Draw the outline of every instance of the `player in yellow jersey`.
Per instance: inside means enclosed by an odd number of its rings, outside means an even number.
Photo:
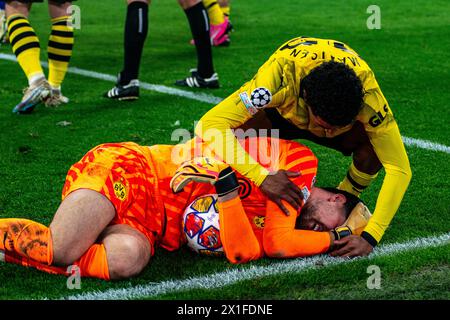
[[[27,77],[29,85],[24,92],[23,99],[13,108],[12,112],[21,114],[32,112],[37,105],[43,101],[48,106],[55,107],[69,102],[69,99],[61,94],[61,87],[68,69],[69,63],[71,58],[74,41],[74,34],[71,19],[71,5],[73,0],[48,0],[49,13],[51,18],[51,31],[47,46],[48,64],[49,71],[48,78],[45,77],[40,60],[40,42],[28,18],[33,3],[42,2],[44,0],[6,0],[7,29],[13,53],[14,53],[20,66]]]
[[[284,200],[297,207],[301,198],[301,192],[288,178],[296,173],[281,171],[271,173],[250,159],[249,155],[235,142],[236,138],[232,129],[277,129],[281,139],[307,139],[340,151],[353,160],[346,176],[339,185],[340,189],[359,195],[375,178],[383,166],[386,173],[372,218],[361,236],[351,236],[338,243],[341,247],[334,251],[333,255],[361,256],[369,254],[382,237],[398,208],[412,176],[409,162],[396,121],[370,67],[353,49],[340,41],[303,37],[297,37],[285,43],[277,49],[252,79],[204,115],[196,128],[196,134],[201,137],[221,156],[232,154],[233,161],[227,160],[236,170],[254,182],[275,202],[286,212],[280,200]],[[212,130],[221,134],[220,139],[214,134],[214,139],[209,139]]]

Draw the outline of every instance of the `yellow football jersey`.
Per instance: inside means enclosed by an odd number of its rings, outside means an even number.
[[[361,79],[365,93],[364,98],[364,105],[356,120],[366,124],[366,131],[374,131],[387,116],[392,116],[389,106],[381,91],[372,71],[365,61],[351,48],[344,43],[333,40],[300,37],[291,40],[280,46],[262,67],[258,71],[254,78],[242,86],[238,91],[241,96],[241,102],[251,113],[263,108],[276,108],[283,117],[301,129],[305,129],[321,137],[333,137],[349,130],[351,125],[335,130],[331,134],[311,121],[311,112],[304,100],[300,91],[300,83],[314,68],[327,61],[335,61],[344,63],[355,71],[356,75]],[[245,105],[245,94],[252,103],[251,97],[258,88],[266,88],[271,96],[270,102],[262,106],[254,106],[251,110],[251,104]]]
[[[239,127],[260,110],[266,108],[276,108],[283,117],[301,129],[305,129],[320,137],[333,137],[349,130],[351,125],[329,132],[316,125],[312,119],[312,113],[302,97],[301,88],[301,81],[314,68],[327,61],[341,62],[353,69],[362,82],[364,91],[364,104],[356,119],[363,124],[376,153],[386,172],[384,180],[373,216],[365,230],[379,241],[399,206],[411,178],[411,172],[408,158],[397,125],[387,101],[383,95],[372,71],[365,61],[351,48],[342,42],[326,39],[299,37],[282,44],[261,67],[253,78],[203,116],[195,133],[203,138],[214,136],[214,141],[206,142],[220,155],[225,156],[232,152],[233,161],[229,162],[232,167],[259,185],[263,182],[269,172],[250,158],[248,154],[239,145],[231,129]],[[219,140],[217,132],[222,133]]]

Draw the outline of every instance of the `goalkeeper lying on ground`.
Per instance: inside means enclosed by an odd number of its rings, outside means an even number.
[[[344,192],[313,187],[317,169],[317,159],[310,149],[296,142],[265,138],[252,138],[240,141],[244,149],[258,161],[263,153],[271,155],[270,161],[264,161],[266,169],[291,170],[302,172],[291,180],[302,190],[307,201],[302,211],[297,211],[286,202],[291,215],[286,215],[251,182],[214,157],[211,151],[196,139],[178,146],[158,145],[147,147],[131,143],[113,143],[97,146],[69,169],[62,194],[62,201],[49,227],[30,220],[16,218],[0,219],[0,260],[32,267],[51,273],[66,274],[67,265],[78,265],[82,276],[106,279],[122,279],[137,275],[143,270],[158,247],[173,250],[180,248],[186,241],[182,228],[182,215],[187,205],[202,195],[214,193],[219,194],[220,236],[227,259],[233,263],[242,263],[265,256],[283,258],[299,257],[324,253],[335,247],[343,244],[350,234],[360,233],[367,223],[370,214],[357,197]],[[255,217],[265,217],[264,227],[255,223]]]
[[[329,39],[297,37],[281,45],[260,68],[253,78],[205,114],[194,130],[219,155],[225,154],[223,148],[235,147],[234,158],[227,161],[234,169],[257,184],[267,196],[283,208],[279,200],[284,199],[296,207],[302,196],[300,190],[291,184],[287,176],[282,172],[271,174],[257,163],[249,164],[245,161],[249,156],[235,141],[234,129],[253,130],[277,130],[281,139],[306,139],[340,152],[346,156],[352,156],[352,163],[338,188],[359,196],[376,178],[382,167],[386,171],[371,221],[360,236],[353,236],[341,253],[348,253],[353,256],[368,255],[380,241],[399,207],[411,179],[412,174],[408,158],[397,123],[370,67],[352,48],[342,42]],[[212,129],[217,132],[211,140],[209,133]]]

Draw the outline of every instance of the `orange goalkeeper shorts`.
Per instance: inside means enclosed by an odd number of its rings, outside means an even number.
[[[146,156],[146,149],[134,143],[128,142],[125,143],[111,143],[99,145],[91,150],[78,162],[69,169],[63,189],[62,199],[72,192],[79,189],[90,189],[100,193],[110,200],[116,210],[116,214],[111,224],[126,224],[143,233],[153,246],[163,233],[164,225],[164,212],[157,202],[157,180],[151,162]]]

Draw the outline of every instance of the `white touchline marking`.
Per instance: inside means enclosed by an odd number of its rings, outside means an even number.
[[[241,281],[288,273],[298,273],[315,268],[319,265],[322,267],[343,264],[358,260],[371,260],[376,258],[416,249],[434,247],[450,243],[450,232],[442,235],[414,239],[407,242],[382,245],[376,248],[370,256],[353,259],[335,258],[325,255],[286,260],[266,266],[261,266],[239,267],[209,275],[198,277],[194,277],[182,280],[171,280],[125,288],[117,289],[111,289],[104,291],[97,291],[70,296],[61,299],[80,300],[105,300],[128,299],[136,299],[144,297],[154,297],[165,294],[191,290],[196,289],[214,289],[234,284]]]
[[[142,82],[140,82],[140,87],[147,90],[173,95],[179,96],[193,100],[195,100],[212,104],[217,104],[223,99],[218,97],[217,97],[203,93],[197,93],[179,89],[169,87],[162,85],[153,84]],[[74,67],[69,67],[68,72],[69,73],[80,75],[91,78],[112,82],[116,83],[117,77],[112,75],[91,71]],[[16,62],[16,57],[11,54],[6,54],[0,53],[0,59]],[[46,68],[48,67],[48,63],[43,61],[42,60],[41,65]]]
[[[287,260],[264,267],[253,266],[246,268],[239,268],[206,276],[182,280],[166,281],[158,283],[138,286],[126,289],[111,289],[104,292],[94,292],[66,297],[68,299],[130,299],[142,297],[153,297],[167,293],[200,288],[208,289],[221,287],[245,280],[290,272],[298,272],[314,268],[317,263],[327,266],[345,263],[353,261],[325,256],[316,256],[302,259]],[[405,243],[397,243],[379,246],[369,257],[357,259],[372,259],[378,257],[419,248],[435,247],[450,242],[450,233],[435,237],[421,238]],[[202,93],[196,93],[159,85],[141,82],[141,87],[148,90],[187,98],[213,104],[219,103],[223,99]],[[405,145],[419,147],[419,148],[450,153],[450,147],[430,141],[407,137],[402,137]],[[67,72],[88,77],[113,82],[117,81],[115,76],[77,68],[71,66]],[[0,53],[0,59],[16,62],[15,55]],[[47,67],[47,62],[41,62],[42,66]],[[3,257],[0,250],[0,262]]]
[[[140,87],[147,90],[172,95],[180,96],[185,98],[199,101],[216,105],[224,99],[222,98],[202,93],[197,93],[169,87],[162,85],[152,84],[144,82],[140,82]],[[407,137],[402,137],[405,145],[434,151],[438,151],[446,153],[450,153],[450,147],[430,141]],[[67,72],[91,78],[112,82],[116,82],[117,77],[112,75],[76,68],[78,67],[70,67]],[[11,54],[6,54],[0,53],[0,59],[16,62],[16,57]],[[49,63],[41,61],[43,67],[47,68]]]
[[[403,136],[402,138],[405,145],[409,146],[413,146],[434,151],[438,151],[446,153],[450,153],[450,147],[442,144],[432,142],[427,140],[423,140],[414,138],[406,137]]]

